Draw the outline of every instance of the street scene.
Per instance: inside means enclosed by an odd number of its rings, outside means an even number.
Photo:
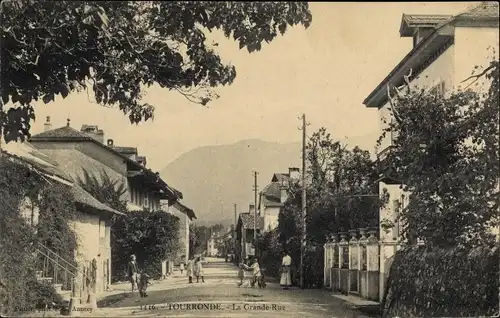
[[[381,2],[113,1],[61,1],[1,0],[0,7],[0,317],[384,317],[487,317],[500,315],[500,203],[499,2]]]

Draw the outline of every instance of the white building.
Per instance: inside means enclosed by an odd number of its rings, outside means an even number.
[[[444,92],[452,90],[458,90],[465,87],[470,82],[462,82],[470,76],[476,65],[484,68],[488,66],[493,56],[488,48],[493,47],[498,53],[499,41],[499,7],[497,2],[482,2],[475,5],[463,13],[454,16],[450,15],[425,15],[403,14],[401,23],[400,32],[401,37],[413,37],[413,48],[363,102],[366,107],[375,107],[379,109],[381,134],[391,120],[387,92],[387,87],[398,87],[404,84],[404,76],[411,72],[410,85],[424,88],[437,87]],[[383,295],[385,278],[388,273],[391,258],[396,251],[400,234],[398,225],[395,221],[398,211],[407,204],[406,198],[400,189],[397,180],[383,179],[378,186],[381,193],[386,188],[390,196],[390,201],[388,205],[380,210],[380,220],[386,219],[395,222],[396,226],[388,234],[380,227],[380,241],[382,245],[380,257],[380,295]],[[392,144],[393,136],[389,134],[382,142],[381,146],[378,150],[378,159],[383,160]]]
[[[288,197],[288,188],[291,180],[298,180],[300,173],[299,168],[290,167],[288,173],[275,173],[272,178],[271,181],[260,193],[258,205],[258,212],[263,219],[263,231],[270,231],[274,229],[278,226],[278,217],[280,211]]]

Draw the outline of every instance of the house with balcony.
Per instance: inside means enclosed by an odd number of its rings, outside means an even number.
[[[38,279],[51,282],[58,293],[68,300],[72,291],[83,300],[87,296],[85,277],[85,270],[89,268],[91,262],[95,259],[97,263],[96,282],[96,292],[99,293],[106,290],[111,283],[110,267],[111,257],[110,232],[109,220],[114,215],[119,215],[124,213],[115,210],[100,202],[74,182],[72,178],[62,170],[56,161],[39,151],[27,142],[11,142],[2,146],[2,154],[8,158],[21,164],[27,165],[39,175],[48,183],[58,183],[68,187],[73,196],[76,210],[75,220],[70,221],[77,237],[77,248],[74,252],[76,264],[71,260],[63,258],[43,244],[37,244],[36,251],[38,260],[37,275]],[[21,208],[22,215],[29,224],[36,226],[40,218],[40,210],[36,203],[26,198],[23,202]],[[74,279],[76,284],[72,284]]]
[[[259,214],[263,219],[263,231],[267,232],[275,229],[278,225],[278,217],[281,210],[288,197],[288,191],[290,182],[299,180],[300,172],[299,168],[290,167],[288,173],[275,173],[272,178],[270,183],[261,191],[259,195],[258,210]]]
[[[250,257],[255,256],[254,235],[258,235],[263,232],[264,224],[264,218],[258,215],[255,210],[255,207],[252,203],[249,207],[249,212],[245,213],[240,213],[238,219],[236,227],[236,257],[238,261],[242,261]]]
[[[493,47],[498,53],[499,41],[499,7],[497,2],[483,2],[475,4],[462,13],[455,15],[439,15],[403,14],[399,31],[401,37],[412,38],[412,49],[397,65],[374,89],[363,102],[364,106],[378,109],[380,120],[380,135],[392,120],[387,92],[389,88],[400,87],[405,84],[405,76],[411,75],[409,79],[410,86],[426,89],[437,89],[444,94],[452,90],[465,89],[470,82],[465,81],[477,67],[486,68],[493,57],[487,48]],[[384,285],[389,269],[390,262],[397,249],[397,243],[400,239],[400,228],[396,216],[402,208],[408,204],[408,197],[400,188],[401,181],[387,172],[383,172],[379,184],[380,193],[386,189],[390,196],[390,203],[380,210],[380,220],[388,220],[396,224],[391,231],[387,232],[380,228],[380,295],[383,295]],[[384,160],[391,149],[395,136],[388,135],[382,141],[377,154],[379,163],[384,166]]]

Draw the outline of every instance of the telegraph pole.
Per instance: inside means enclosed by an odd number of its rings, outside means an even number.
[[[302,130],[302,229],[301,242],[300,265],[300,288],[304,288],[304,258],[306,250],[306,244],[307,236],[306,232],[307,228],[306,221],[307,223],[306,200],[306,181],[305,183],[306,175],[306,125],[306,117],[304,113],[301,118],[302,120],[302,128],[299,129]]]
[[[257,209],[257,195],[258,189],[257,178],[258,172],[256,171],[253,172],[254,176],[254,184],[253,188],[254,192],[254,225],[253,229],[254,229],[253,233],[254,239],[254,243],[255,245],[256,235],[256,231]]]

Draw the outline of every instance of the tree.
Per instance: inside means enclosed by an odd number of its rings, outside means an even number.
[[[326,236],[333,232],[340,232],[363,227],[377,226],[379,201],[377,187],[375,180],[375,164],[371,161],[369,152],[356,147],[350,151],[347,146],[333,140],[325,128],[321,128],[310,137],[306,149],[306,156],[308,164],[307,179],[307,216],[308,240],[314,245],[323,245]],[[293,241],[297,244],[300,232],[301,216],[301,186],[297,183],[289,185],[289,197],[279,217],[279,226],[282,243],[286,245]]]
[[[152,275],[157,277],[161,275],[161,262],[175,255],[180,246],[179,235],[180,220],[176,217],[163,211],[128,211],[126,201],[122,199],[127,190],[125,185],[120,179],[114,180],[103,169],[99,174],[91,173],[83,168],[83,178],[78,177],[77,182],[88,192],[101,202],[113,208],[127,214],[113,216],[110,223],[111,231],[112,273],[114,281],[125,279],[125,270],[131,254],[137,255],[138,264]]]
[[[493,242],[489,229],[498,224],[499,183],[499,145],[498,60],[494,60],[482,74],[471,76],[476,79],[483,76],[489,86],[485,92],[480,88],[451,92],[445,95],[435,90],[413,88],[409,84],[409,78],[404,92],[397,92],[391,100],[391,109],[394,119],[388,126],[381,138],[390,132],[394,136],[391,151],[387,161],[397,179],[401,181],[403,190],[410,193],[409,204],[401,212],[401,220],[404,225],[403,236],[409,238],[421,238],[430,246],[472,245]]]
[[[66,98],[70,93],[84,89],[91,89],[100,105],[117,106],[135,123],[152,118],[154,111],[154,106],[141,103],[142,87],[157,84],[163,88],[178,91],[191,101],[206,105],[215,95],[210,88],[232,83],[236,76],[235,68],[222,62],[220,57],[206,41],[206,33],[221,29],[227,38],[232,38],[239,43],[240,48],[246,47],[249,52],[260,51],[263,42],[271,42],[279,33],[284,34],[288,26],[301,24],[308,28],[312,19],[307,2],[281,2],[149,1],[60,1],[4,0],[0,5],[2,45],[1,49],[0,127],[7,142],[29,136],[30,120],[36,118],[32,102],[40,99],[47,103],[54,101],[56,94]],[[13,104],[8,110],[3,107],[9,103]],[[199,88],[203,93],[197,95]]]

